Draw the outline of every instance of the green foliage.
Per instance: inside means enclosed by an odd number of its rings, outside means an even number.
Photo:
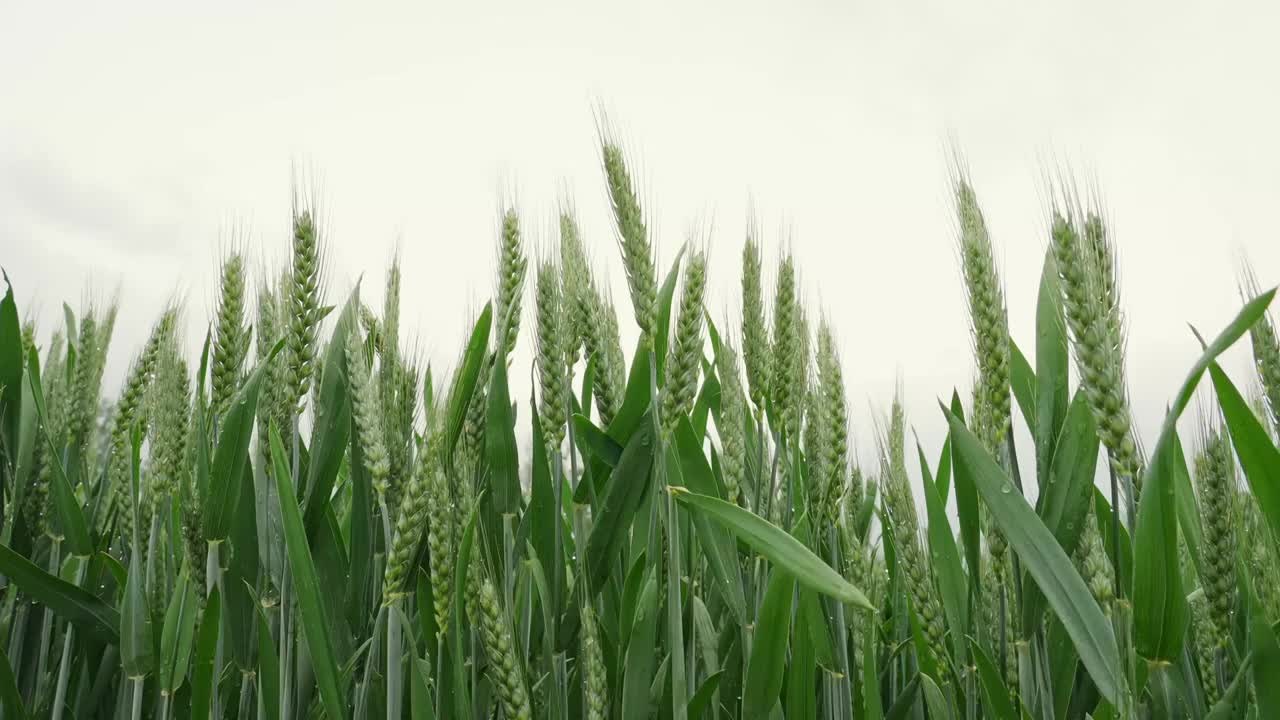
[[[679,251],[659,286],[656,254],[626,155],[605,129],[602,169],[639,340],[624,358],[617,313],[570,205],[560,208],[558,241],[525,287],[526,256],[516,211],[502,212],[494,291],[457,343],[455,370],[437,386],[402,343],[400,259],[392,259],[380,314],[353,294],[335,307],[324,306],[324,242],[314,206],[295,206],[286,272],[251,272],[237,253],[221,266],[219,298],[198,364],[181,343],[182,308],[165,306],[132,358],[108,419],[99,420],[102,375],[118,315],[114,305],[70,310],[45,344],[9,290],[0,302],[0,705],[4,717],[496,718],[1041,719],[1270,716],[1279,711],[1280,456],[1268,418],[1256,414],[1215,359],[1248,332],[1269,410],[1274,412],[1275,336],[1265,312],[1274,295],[1247,275],[1245,307],[1205,349],[1174,397],[1148,460],[1139,449],[1126,383],[1116,244],[1097,210],[1062,192],[1035,297],[1006,297],[986,224],[967,176],[955,183],[961,269],[977,368],[970,409],[948,389],[946,439],[907,462],[909,428],[901,390],[881,417],[876,463],[858,457],[852,427],[871,424],[846,397],[848,350],[828,315],[806,307],[792,255],[765,269],[754,224],[742,252],[741,316],[713,324],[705,248]],[[1176,422],[1207,371],[1217,399],[1199,459],[1185,457]],[[534,293],[534,368],[513,366],[524,294]],[[1013,342],[1006,318],[1015,304],[1035,312],[1034,346]],[[512,402],[510,378],[534,377],[535,397]],[[776,284],[766,311],[765,271]]]

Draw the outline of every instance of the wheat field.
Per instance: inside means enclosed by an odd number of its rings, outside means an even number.
[[[56,327],[35,327],[11,290],[41,279],[15,276],[0,308],[0,577],[0,718],[29,718],[672,718],[1015,719],[1280,718],[1280,342],[1267,309],[1275,295],[1241,267],[1239,312],[1225,328],[1198,328],[1204,352],[1178,388],[1149,449],[1138,440],[1129,400],[1124,307],[1116,266],[1121,249],[1096,201],[1055,179],[1037,296],[1008,298],[973,181],[958,171],[952,181],[956,236],[937,238],[959,261],[977,375],[967,391],[936,387],[949,433],[940,447],[912,447],[900,398],[873,417],[854,417],[834,328],[822,307],[807,307],[791,254],[766,269],[757,232],[742,239],[741,268],[710,267],[704,239],[691,238],[668,268],[658,266],[630,157],[604,132],[598,152],[613,228],[582,228],[569,202],[558,213],[555,244],[535,249],[514,205],[501,216],[493,294],[470,322],[450,368],[423,366],[400,328],[402,267],[392,260],[381,309],[331,292],[324,268],[330,243],[307,196],[294,202],[286,268],[258,268],[236,250],[223,257],[214,317],[193,318],[179,301],[157,312],[143,347],[112,347],[117,312],[147,311],[84,301]],[[1230,378],[1215,360],[1234,343],[1251,345],[1256,376]],[[1009,333],[1008,304],[1034,307],[1035,335],[1016,339]],[[875,425],[874,462],[860,464],[849,437],[855,424]],[[707,298],[709,274],[738,274],[740,297]],[[102,387],[107,353],[132,359],[121,388]],[[598,264],[621,262],[626,292],[611,293]],[[183,347],[184,327],[209,323],[202,348]],[[531,374],[532,397],[513,397],[510,378]],[[518,344],[534,348],[532,368],[512,362]],[[635,347],[622,347],[622,326],[638,331]],[[1179,436],[1182,416],[1192,415],[1197,432]],[[728,300],[742,312],[716,322]]]

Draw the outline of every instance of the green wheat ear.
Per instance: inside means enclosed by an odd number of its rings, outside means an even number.
[[[405,583],[413,566],[414,556],[425,536],[430,554],[430,574],[433,587],[452,587],[455,544],[454,540],[455,508],[442,465],[443,439],[439,427],[433,427],[402,494],[390,549],[387,555],[383,584],[383,602],[388,605],[408,593]],[[433,593],[434,610],[438,628],[447,628],[450,606],[451,592]]]
[[[566,408],[565,401],[567,388],[566,367],[567,348],[571,330],[565,321],[569,319],[561,294],[560,271],[553,259],[547,258],[539,263],[536,280],[536,320],[537,352],[536,359],[539,387],[539,419],[546,442],[553,453],[558,452],[566,433]]]
[[[936,661],[947,656],[944,641],[945,631],[941,603],[933,578],[932,563],[922,547],[919,521],[906,467],[905,450],[905,417],[900,390],[891,407],[889,425],[881,443],[881,473],[884,480],[885,505],[892,530],[897,554],[897,564],[903,573],[912,609],[918,618],[925,635],[927,650]],[[939,663],[939,669],[945,672],[945,665]]]
[[[772,381],[770,343],[765,317],[760,249],[752,223],[745,242],[742,255],[742,331],[744,359],[751,400],[758,416],[762,416]]]
[[[824,316],[819,323],[817,342],[817,379],[820,398],[818,405],[818,417],[813,419],[822,426],[823,445],[819,450],[823,457],[821,466],[825,475],[817,480],[820,491],[821,522],[830,523],[835,521],[842,503],[841,497],[845,491],[845,480],[848,470],[848,413],[843,376],[833,333],[827,320]]]
[[[386,503],[391,469],[389,456],[382,435],[383,422],[381,404],[375,390],[366,357],[365,346],[357,329],[353,327],[346,333],[345,356],[347,366],[348,388],[351,401],[351,416],[371,484],[381,503]]]
[[[312,209],[294,210],[291,264],[288,274],[286,301],[288,316],[287,331],[289,402],[292,414],[301,414],[306,396],[316,370],[316,350],[318,326],[320,321],[321,240]]]
[[[265,377],[259,401],[258,424],[258,446],[261,463],[265,473],[271,473],[268,438],[270,422],[275,421],[279,428],[285,428],[292,413],[290,398],[292,392],[288,385],[289,370],[285,361],[279,359],[266,365]],[[272,349],[286,335],[283,298],[270,281],[260,281],[258,285],[255,331],[255,361],[260,365],[266,361]],[[281,284],[279,289],[283,290],[285,286]]]
[[[96,384],[97,372],[94,359],[99,353],[99,326],[95,309],[90,307],[82,315],[79,330],[79,343],[77,349],[77,362],[70,392],[67,397],[67,430],[69,446],[82,455],[88,445],[90,432],[97,409],[98,391]]]
[[[1280,621],[1280,550],[1273,541],[1270,528],[1256,496],[1241,489],[1237,494],[1236,506],[1240,517],[1241,537],[1239,543],[1266,619],[1273,624]]]
[[[657,285],[653,252],[641,207],[622,150],[616,142],[605,138],[601,150],[606,182],[614,217],[615,227],[623,257],[623,262],[637,325],[646,343],[652,343],[657,327]]]
[[[705,290],[707,274],[706,252],[698,248],[690,256],[685,270],[674,339],[669,349],[665,369],[665,383],[663,389],[661,416],[664,434],[670,435],[680,418],[688,415],[693,406],[702,358]]]
[[[1217,658],[1219,646],[1217,639],[1217,631],[1210,617],[1210,603],[1204,593],[1193,593],[1190,597],[1190,607],[1192,611],[1192,627],[1195,637],[1195,656],[1196,666],[1201,678],[1201,686],[1204,690],[1206,703],[1211,707],[1220,699],[1221,693],[1217,679]]]
[[[720,385],[720,401],[721,407],[717,429],[721,444],[721,460],[727,501],[735,504],[739,503],[741,485],[745,478],[746,458],[745,430],[746,412],[739,374],[737,354],[726,339],[721,344],[716,357],[716,372]]]
[[[387,273],[382,318],[378,333],[371,333],[371,343],[378,359],[376,378],[380,405],[384,413],[381,430],[388,445],[399,444],[408,440],[399,436],[401,432],[393,418],[393,410],[398,403],[400,376],[399,333],[400,315],[401,275],[400,259],[398,254],[393,257]]]
[[[791,254],[783,256],[779,269],[774,300],[772,359],[772,374],[769,394],[780,423],[780,427],[790,438],[796,438],[799,432],[802,396],[805,380],[803,373],[803,343],[801,325],[801,312],[798,304],[794,260]]]
[[[135,426],[147,427],[146,408],[143,401],[151,385],[162,348],[168,345],[177,319],[177,309],[171,308],[164,312],[154,326],[142,351],[135,359],[127,376],[112,423],[108,461],[108,478],[111,506],[119,520],[122,537],[129,538],[132,534],[132,513],[124,511],[129,507],[131,460],[131,432]]]
[[[593,286],[589,290],[589,296],[586,300],[589,317],[589,330],[584,339],[588,355],[595,358],[597,364],[593,391],[596,406],[602,425],[608,427],[621,407],[626,384],[626,367],[620,339],[617,312],[607,292]]]
[[[1109,615],[1111,611],[1111,605],[1114,600],[1114,569],[1106,553],[1103,538],[1097,523],[1096,515],[1091,511],[1086,514],[1085,525],[1074,556],[1078,570],[1099,606]]]
[[[24,359],[29,355],[30,351],[36,347],[36,328],[35,319],[28,317],[23,320],[20,331],[22,347],[22,355]]]
[[[1250,327],[1250,336],[1253,358],[1258,377],[1261,383],[1266,405],[1270,413],[1270,421],[1273,429],[1280,430],[1280,343],[1272,317],[1269,312],[1264,317]],[[1246,263],[1241,264],[1240,293],[1245,300],[1251,300],[1262,293],[1252,268]]]
[[[595,614],[590,605],[583,605],[581,612],[581,658],[585,716],[588,720],[605,720],[608,716],[608,678]]]
[[[46,394],[46,430],[52,438],[62,438],[65,431],[65,397],[68,391],[66,379],[66,366],[70,345],[61,329],[54,333],[41,372]],[[52,464],[56,456],[50,443],[42,443],[35,452],[32,474],[33,479],[22,499],[21,512],[34,536],[43,534],[47,526],[48,493],[53,471]]]
[[[220,292],[216,313],[212,359],[212,406],[215,417],[220,418],[225,416],[231,400],[238,388],[244,360],[248,350],[249,336],[245,321],[246,290],[244,260],[239,253],[233,252],[224,260],[221,273]]]
[[[1103,274],[1105,270],[1100,254],[1110,255],[1110,250],[1100,251],[1100,247],[1110,247],[1105,231],[1096,215],[1088,216],[1071,200],[1067,204],[1066,213],[1055,211],[1050,231],[1053,256],[1058,270],[1066,319],[1073,341],[1073,349],[1080,372],[1080,382],[1097,423],[1098,434],[1119,477],[1132,485],[1131,507],[1136,507],[1140,486],[1142,465],[1132,427],[1131,414],[1124,377],[1123,339],[1118,309],[1113,301],[1116,296],[1115,284]]]
[[[520,330],[522,300],[527,264],[522,243],[519,215],[514,208],[507,208],[502,215],[498,246],[498,276],[495,297],[495,316],[498,320],[495,349],[504,360],[514,349]]]
[[[150,391],[153,409],[151,467],[148,502],[149,514],[162,509],[158,502],[174,496],[187,481],[185,461],[187,453],[190,413],[190,384],[187,365],[178,352],[175,344],[171,338],[162,348],[156,367],[156,377]]]
[[[578,225],[572,209],[566,208],[561,211],[559,221],[559,238],[560,266],[562,274],[562,296],[566,311],[567,342],[565,348],[568,363],[571,367],[576,361],[579,349],[583,347],[590,333],[590,272],[580,237]]]
[[[1214,632],[1213,639],[1220,647],[1228,647],[1232,631],[1232,612],[1236,603],[1236,527],[1239,517],[1235,505],[1237,495],[1234,460],[1231,452],[1230,441],[1220,429],[1206,425],[1203,430],[1202,446],[1194,462],[1194,472],[1203,528],[1202,563],[1203,571],[1202,586],[1209,605],[1209,615]]]
[[[821,389],[815,384],[811,383],[805,390],[804,395],[803,451],[807,468],[806,482],[808,491],[807,501],[810,512],[822,528],[825,524],[826,509],[825,504],[829,474],[825,449],[827,428],[822,421],[822,398]]]
[[[531,720],[532,710],[524,674],[523,659],[519,652],[508,615],[503,608],[491,579],[486,577],[480,582],[477,603],[479,614],[480,637],[490,664],[490,679],[495,682],[497,694],[502,705],[504,717],[510,720]],[[479,568],[472,568],[473,573]]]
[[[978,385],[989,416],[983,424],[984,433],[979,436],[990,454],[1007,467],[1007,462],[1002,447],[1011,419],[1010,344],[1007,315],[1003,293],[988,231],[975,194],[967,178],[960,176],[954,179],[956,212],[959,226],[959,246],[979,379]]]

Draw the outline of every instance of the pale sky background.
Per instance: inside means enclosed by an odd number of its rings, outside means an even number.
[[[935,399],[966,391],[973,372],[949,195],[948,146],[962,149],[998,249],[1015,340],[1031,353],[1036,287],[1047,234],[1044,175],[1065,163],[1100,187],[1119,243],[1133,400],[1143,440],[1152,445],[1164,407],[1199,350],[1185,323],[1215,334],[1238,309],[1237,262],[1247,252],[1264,284],[1280,283],[1275,207],[1280,194],[1280,6],[1273,2],[1009,2],[714,2],[366,3],[338,9],[327,3],[10,3],[0,11],[0,259],[14,282],[21,310],[37,313],[44,339],[60,319],[60,302],[120,293],[121,316],[103,390],[112,394],[160,308],[175,292],[186,298],[188,346],[193,357],[214,304],[217,260],[236,237],[254,258],[279,263],[287,248],[291,165],[298,163],[319,180],[328,229],[329,302],[338,303],[363,272],[369,304],[379,307],[384,266],[398,244],[405,266],[403,324],[438,370],[451,364],[469,317],[492,288],[497,207],[506,190],[516,192],[530,237],[546,240],[558,197],[572,193],[595,261],[611,278],[629,339],[634,334],[598,164],[594,111],[603,104],[636,159],[663,272],[692,226],[712,223],[710,299],[716,318],[738,307],[739,257],[750,197],[761,218],[769,261],[789,236],[812,307],[828,312],[840,336],[855,428],[864,462],[872,457],[873,424],[903,377],[909,418],[935,458],[945,427]],[[1226,363],[1239,385],[1252,381],[1243,342]],[[518,367],[527,368],[532,318],[527,316]],[[512,394],[527,398],[527,374],[521,371]]]

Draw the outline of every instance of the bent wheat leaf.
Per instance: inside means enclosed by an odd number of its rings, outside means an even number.
[[[1280,454],[1267,432],[1240,393],[1216,363],[1209,367],[1220,407],[1223,412],[1232,443],[1253,495],[1267,520],[1275,537],[1280,538]]]
[[[161,637],[160,689],[172,695],[185,681],[192,648],[197,612],[197,601],[189,578],[185,570],[180,575],[166,612]]]
[[[255,417],[259,394],[268,367],[284,346],[285,340],[279,340],[268,356],[249,376],[234,397],[220,430],[209,478],[209,486],[201,504],[203,510],[202,525],[203,538],[208,541],[223,540],[228,536],[236,507],[240,499],[240,487],[246,470],[248,449],[256,422]],[[294,497],[291,486],[287,494],[281,493],[282,498]]]
[[[1057,269],[1051,248],[1046,251],[1038,298],[1036,320],[1036,413],[1033,425],[1035,437],[1037,477],[1040,489],[1047,486],[1049,471],[1063,425],[1069,413],[1069,359],[1068,340]]]
[[[455,393],[450,396],[447,411],[447,452],[451,455],[461,433],[466,411],[475,388],[480,379],[479,374],[487,351],[492,319],[492,303],[486,303],[474,326],[460,367]]]
[[[1142,485],[1144,492],[1139,504],[1137,526],[1134,539],[1133,595],[1135,643],[1139,652],[1150,659],[1174,660],[1181,649],[1189,614],[1181,583],[1177,536],[1177,504],[1175,475],[1180,461],[1176,456],[1178,441],[1176,430],[1177,421],[1189,402],[1201,377],[1219,355],[1227,349],[1261,318],[1275,294],[1274,289],[1249,302],[1223,331],[1206,347],[1188,374],[1166,415]]]
[[[626,539],[635,514],[643,504],[651,486],[650,473],[654,463],[653,423],[646,421],[641,423],[629,440],[619,460],[617,468],[612,472],[600,513],[594,524],[586,545],[589,591],[593,594],[599,591],[607,579],[617,554]]]
[[[845,579],[793,536],[751,512],[723,500],[691,492],[686,488],[674,486],[667,488],[680,503],[710,517],[774,564],[790,573],[801,584],[820,593],[865,610],[875,610],[863,593]]]
[[[191,718],[205,718],[210,716],[210,708],[217,681],[215,669],[215,656],[220,628],[220,596],[216,584],[206,602],[196,642],[196,657],[193,669],[191,701]]]
[[[23,364],[21,332],[13,290],[7,274],[2,274],[7,290],[0,304],[0,447],[6,450],[0,457],[0,461],[8,463],[8,470],[0,474],[0,483],[6,482],[6,478],[12,477],[16,465],[20,420],[22,413],[22,384]],[[12,495],[15,489],[0,484],[0,488],[6,496]],[[0,498],[0,509],[3,509],[4,499]]]
[[[770,575],[762,606],[756,623],[754,644],[747,671],[742,703],[743,719],[766,718],[777,703],[783,684],[791,626],[795,578],[780,566],[774,568]]]
[[[862,650],[863,688],[864,711],[866,720],[883,720],[884,712],[880,695],[880,680],[877,668],[877,653],[875,624],[873,622],[864,633]]]
[[[720,681],[724,674],[724,670],[716,670],[705,679],[688,703],[688,720],[701,720],[710,706],[719,687]]]
[[[1280,642],[1253,587],[1253,583],[1245,573],[1248,609],[1249,642],[1253,661],[1252,675],[1259,718],[1271,718],[1280,716],[1280,682],[1276,682],[1280,675]]]
[[[305,491],[303,517],[308,536],[314,538],[320,525],[348,445],[352,424],[345,349],[348,333],[355,330],[358,302],[358,287],[352,294],[338,319],[324,354],[323,371],[318,375],[319,387],[315,403],[306,473],[305,487],[297,489]]]
[[[1011,340],[1009,345],[1010,355],[1010,377],[1012,393],[1022,415],[1028,426],[1034,428],[1038,405],[1038,387],[1036,374],[1026,357],[1017,345]]]
[[[294,579],[303,632],[325,709],[331,718],[345,717],[345,704],[339,684],[339,673],[322,598],[322,591],[307,542],[301,512],[289,485],[289,469],[284,450],[278,431],[273,425],[269,431],[275,479],[280,497],[281,514],[290,566]]]
[[[98,597],[39,568],[4,544],[0,544],[0,573],[38,603],[45,606],[89,635],[103,642],[114,644],[119,642],[120,616],[115,609],[107,605]]]
[[[518,450],[507,379],[505,362],[496,362],[493,368],[490,384],[486,414],[486,424],[485,439],[494,507],[499,513],[514,514],[519,510],[521,502]]]
[[[623,448],[613,439],[581,413],[574,413],[572,420],[578,442],[590,451],[592,455],[602,461],[611,468],[616,467],[620,459]]]
[[[1010,692],[1005,684],[1000,672],[978,642],[972,638],[968,638],[973,653],[973,657],[981,681],[984,706],[996,718],[1000,720],[1021,720],[1010,698]]]
[[[1010,546],[1045,596],[1049,604],[1061,619],[1085,666],[1103,696],[1114,703],[1120,698],[1119,679],[1122,673],[1118,648],[1112,628],[1070,560],[1020,492],[1015,492],[1010,479],[985,451],[977,437],[944,407],[951,429],[954,466],[958,483],[962,476],[973,484],[988,507],[994,522],[1004,533]]]
[[[41,431],[51,450],[52,465],[51,492],[56,510],[55,518],[71,553],[82,557],[94,554],[93,543],[82,508],[74,493],[62,461],[63,456],[49,432],[45,403],[45,395],[42,385],[38,356],[34,347],[28,353],[27,376],[35,405]]]
[[[1091,410],[1083,393],[1078,391],[1072,402],[1052,459],[1052,465],[1044,474],[1048,484],[1041,485],[1036,504],[1036,512],[1067,554],[1074,552],[1091,506],[1099,442]],[[1026,638],[1041,620],[1045,607],[1045,600],[1035,583],[1024,583],[1024,593],[1022,605],[1022,624]]]
[[[143,555],[136,540],[137,534],[136,526],[121,614],[121,655],[124,672],[129,678],[141,678],[153,672],[156,659],[154,651],[152,620],[145,586]],[[134,443],[134,468],[135,486],[138,473],[137,459],[139,438],[135,432]]]
[[[1245,657],[1226,691],[1205,717],[1205,720],[1234,720],[1245,716],[1249,700],[1247,690],[1250,686],[1252,659],[1252,655]]]
[[[930,479],[930,473],[922,448],[917,444],[923,479],[922,486],[928,518],[927,535],[928,546],[933,560],[933,567],[944,608],[948,625],[953,628],[965,627],[969,616],[968,580],[965,575],[955,537],[952,533],[946,513],[945,500],[941,494],[936,482]],[[963,654],[963,647],[957,644],[955,648]]]
[[[1134,581],[1133,592],[1135,637],[1138,653],[1150,660],[1175,661],[1181,652],[1189,617],[1189,610],[1183,589],[1178,546],[1176,489],[1174,474],[1178,461],[1175,456],[1179,444],[1174,430],[1163,433],[1140,499],[1134,540]]]
[[[0,705],[4,709],[6,718],[12,718],[16,720],[26,720],[27,714],[18,689],[14,672],[5,648],[0,648]]]

